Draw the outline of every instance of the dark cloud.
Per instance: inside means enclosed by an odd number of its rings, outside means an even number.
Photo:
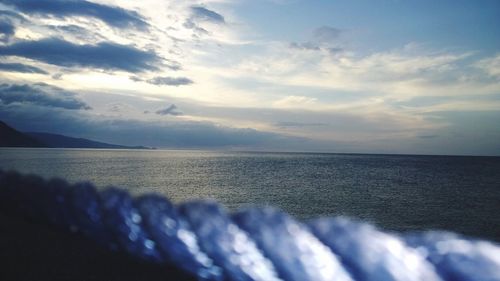
[[[186,148],[201,147],[253,146],[259,145],[280,140],[280,136],[272,133],[262,132],[252,129],[238,129],[221,126],[205,122],[184,122],[156,123],[144,121],[118,120],[113,121],[101,122],[92,130],[98,130],[100,134],[106,134],[106,140],[111,137],[113,140],[120,139],[126,144],[133,144],[160,147],[182,147]],[[111,124],[114,126],[111,133],[106,130]]]
[[[62,89],[45,84],[41,83],[32,85],[4,84],[0,84],[0,100],[2,105],[19,104],[29,104],[46,107],[60,108],[74,110],[83,109],[87,110],[92,108],[86,104],[86,103],[78,99],[75,93],[69,92]]]
[[[19,23],[24,23],[28,21],[22,16],[14,12],[5,10],[0,10],[0,42],[6,43],[9,42],[10,38],[15,34],[15,25]]]
[[[44,74],[48,74],[47,72],[39,68],[32,66],[19,63],[0,63],[0,71],[16,72],[25,73],[33,73]]]
[[[178,111],[177,109],[178,109],[176,105],[174,104],[173,104],[168,107],[164,109],[161,109],[155,112],[156,114],[161,115],[168,115],[179,116],[183,114],[183,113]]]
[[[192,6],[191,9],[192,13],[192,17],[195,19],[205,21],[210,21],[212,22],[222,24],[220,23],[225,23],[225,21],[224,17],[216,12],[200,6]]]
[[[129,145],[140,145],[170,148],[205,148],[228,147],[243,147],[247,148],[262,147],[279,143],[282,148],[291,139],[277,134],[248,129],[241,129],[226,127],[206,122],[184,121],[175,121],[155,122],[143,120],[127,119],[107,119],[95,115],[88,111],[70,111],[47,107],[38,107],[28,104],[21,107],[5,106],[0,103],[0,120],[22,131],[31,131],[55,133],[77,137],[83,137],[99,141]]]
[[[342,31],[339,29],[327,26],[323,26],[318,28],[313,32],[313,34],[315,39],[321,42],[326,42],[333,41],[339,37]]]
[[[155,64],[160,58],[153,52],[145,51],[137,49],[131,46],[104,42],[94,45],[87,44],[83,45],[74,44],[57,38],[49,38],[36,41],[22,41],[6,46],[0,46],[0,56],[16,56],[23,57],[40,61],[50,64],[68,67],[73,67],[75,66],[97,68],[111,70],[122,70],[130,72],[138,72],[146,70],[156,70]]]
[[[178,86],[185,85],[193,84],[194,83],[191,79],[184,77],[155,77],[152,79],[147,80],[147,83],[158,85]]]
[[[8,42],[11,36],[14,35],[15,31],[15,28],[10,21],[4,20],[0,20],[0,41],[3,42]]]
[[[147,25],[142,16],[136,12],[117,7],[104,5],[82,0],[0,0],[1,3],[13,6],[22,12],[28,14],[49,15],[62,18],[70,16],[78,16],[91,17],[99,19],[111,26],[121,28],[131,27],[142,28],[146,27]]]

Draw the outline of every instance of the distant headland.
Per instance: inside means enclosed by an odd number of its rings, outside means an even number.
[[[156,149],[151,147],[141,146],[128,146],[106,143],[82,138],[78,138],[62,135],[43,132],[21,132],[0,121],[0,147],[18,147],[63,148],[90,148],[113,149]]]

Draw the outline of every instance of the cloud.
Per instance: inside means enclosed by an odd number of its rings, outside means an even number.
[[[291,43],[290,44],[290,48],[294,49],[305,50],[309,50],[318,51],[322,49],[318,46],[318,45],[311,42],[307,42],[301,43],[293,42]]]
[[[69,92],[59,88],[42,83],[30,85],[6,84],[0,84],[0,100],[3,105],[16,104],[29,104],[46,107],[60,108],[72,110],[77,110],[82,109],[86,110],[91,109],[91,107],[77,98],[75,93]]]
[[[340,35],[342,31],[339,29],[327,26],[323,26],[318,28],[313,32],[314,37],[317,41],[324,42],[328,42],[336,40]]]
[[[278,100],[273,103],[275,107],[280,108],[300,108],[306,105],[312,106],[316,106],[318,102],[317,98],[302,96],[297,96],[291,95],[293,96],[287,96]]]
[[[0,63],[0,71],[16,72],[25,73],[27,73],[48,74],[47,72],[39,68],[32,66],[19,63]]]
[[[208,21],[220,24],[226,23],[224,17],[216,12],[215,12],[204,7],[198,6],[192,6],[191,9],[192,14],[192,18],[203,21]]]
[[[141,145],[171,148],[203,148],[226,147],[236,147],[255,148],[278,144],[283,148],[286,144],[294,139],[274,133],[269,133],[247,128],[234,128],[222,126],[207,122],[185,121],[153,121],[124,118],[105,118],[86,111],[65,111],[47,107],[38,107],[28,104],[22,107],[6,107],[0,104],[0,119],[18,129],[24,131],[32,131],[56,133],[77,137],[83,137],[106,142],[127,145]]]
[[[15,27],[9,22],[11,21],[4,21],[0,20],[0,41],[3,42],[8,42],[11,36],[14,35],[15,31]]]
[[[141,78],[137,76],[131,76],[128,78],[132,81],[137,82],[142,82],[145,81]]]
[[[96,32],[90,27],[83,27],[78,25],[72,24],[66,25],[42,25],[43,28],[47,28],[48,34],[50,34],[54,37],[66,38],[67,41],[70,38],[70,41],[74,40],[78,42],[98,42],[107,41],[106,37],[104,33]]]
[[[308,41],[306,42],[299,43],[295,42],[291,42],[289,45],[290,48],[295,50],[306,51],[313,51],[324,52],[333,55],[337,55],[344,51],[344,49],[340,47],[333,47],[328,45],[320,44]]]
[[[218,24],[225,24],[225,20],[223,16],[215,12],[204,7],[198,6],[190,6],[191,14],[188,18],[186,18],[182,26],[187,29],[191,29],[193,32],[193,37],[198,38],[201,36],[209,35],[210,33],[206,28],[202,26],[204,22]]]
[[[334,55],[344,51],[344,48],[337,46],[335,41],[341,35],[341,30],[331,27],[323,26],[314,30],[312,38],[308,41],[304,42],[294,42],[290,43],[289,48],[293,49],[305,51],[320,51]]]
[[[191,14],[188,18],[186,18],[183,24],[183,28],[190,29],[194,32],[193,37],[198,38],[201,36],[209,35],[211,33],[204,27],[202,27],[203,23],[212,23],[220,25],[225,24],[225,20],[223,16],[218,13],[201,6],[190,6]]]
[[[165,59],[165,67],[169,68],[170,70],[177,71],[182,69],[182,65],[178,62],[170,59]]]
[[[7,43],[14,34],[15,36],[16,24],[21,23],[26,23],[27,21],[24,17],[14,12],[5,10],[0,10],[0,42]]]
[[[92,17],[101,20],[111,26],[119,28],[126,28],[131,27],[142,28],[148,25],[144,20],[142,16],[136,12],[117,7],[104,5],[82,0],[77,1],[73,0],[0,0],[1,3],[13,6],[23,13],[42,15],[49,15],[63,18],[66,17],[75,16]]]
[[[313,123],[297,122],[287,121],[281,121],[283,122],[278,122],[274,124],[275,126],[283,128],[292,127],[298,127],[296,128],[305,127],[312,127],[325,126],[328,124],[319,122]]]
[[[496,56],[483,59],[475,63],[475,68],[476,67],[487,73],[489,76],[494,77],[500,78],[500,54],[497,54]]]
[[[441,51],[404,47],[391,50],[359,55],[349,51],[339,53],[333,56],[331,52],[321,51],[316,52],[299,50],[295,48],[282,49],[282,45],[268,47],[267,53],[259,56],[250,56],[242,60],[239,66],[240,75],[253,76],[255,80],[262,80],[267,82],[294,88],[301,86],[311,91],[318,88],[349,92],[360,98],[359,102],[369,104],[366,96],[397,99],[401,100],[416,96],[455,95],[473,92],[492,93],[498,86],[493,83],[485,84],[484,74],[468,66],[473,58],[471,52],[457,52]],[[491,74],[495,73],[495,67],[483,65]]]
[[[420,135],[422,136],[418,136],[418,138],[425,139],[431,139],[439,137],[439,135]]]
[[[52,75],[51,78],[55,80],[61,80],[63,75],[63,73],[56,73]]]
[[[7,18],[5,17],[12,18],[18,20],[22,22],[26,21],[26,19],[22,16],[15,12],[6,10],[0,10],[0,17],[2,17]],[[0,0],[0,4],[2,1]]]
[[[110,112],[125,112],[130,111],[131,107],[127,104],[118,102],[116,103],[108,104],[107,106],[107,110]]]
[[[37,41],[22,41],[6,46],[0,46],[0,56],[16,56],[23,57],[40,61],[50,64],[68,67],[73,67],[77,66],[113,70],[121,70],[131,72],[138,72],[146,70],[156,70],[155,64],[160,58],[153,52],[140,50],[128,45],[122,45],[113,43],[103,42],[96,45],[91,45],[87,44],[83,45],[74,44],[57,38],[50,38]]]
[[[159,115],[169,115],[178,116],[182,115],[182,112],[177,111],[178,108],[177,107],[175,104],[173,104],[168,107],[167,108],[156,111],[155,113]]]
[[[145,82],[156,85],[160,85],[177,86],[193,84],[194,83],[191,79],[184,77],[155,77],[152,79],[150,79]]]
[[[72,24],[68,25],[48,25],[47,27],[52,30],[61,31],[71,33],[85,33],[89,32],[84,28],[80,26]]]
[[[209,33],[207,30],[199,26],[191,19],[187,19],[184,23],[183,26],[188,29],[192,29],[196,35],[208,35]]]

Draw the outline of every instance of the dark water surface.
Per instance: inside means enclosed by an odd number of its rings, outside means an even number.
[[[36,173],[45,177],[62,177],[72,182],[84,180],[89,180],[100,186],[115,185],[123,187],[135,194],[154,192],[164,194],[176,203],[196,198],[214,198],[230,209],[234,209],[251,204],[277,206],[302,219],[320,216],[345,215],[374,222],[383,228],[394,230],[444,229],[500,241],[500,157],[417,156],[387,155],[310,154],[302,153],[261,153],[193,151],[143,150],[44,149],[2,149],[0,151],[0,168],[17,170],[26,173]]]

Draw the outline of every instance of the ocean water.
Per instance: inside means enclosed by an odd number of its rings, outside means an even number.
[[[450,230],[468,235],[500,241],[500,157],[417,156],[401,155],[316,154],[308,153],[270,153],[202,151],[60,149],[0,148],[0,168],[6,170],[12,169],[27,173],[35,173],[47,178],[60,177],[72,182],[88,180],[101,187],[112,185],[125,188],[134,194],[150,192],[160,193],[177,202],[203,198],[213,198],[231,210],[251,205],[274,205],[301,219],[317,217],[342,215],[372,222],[385,230],[407,231],[437,229]]]

